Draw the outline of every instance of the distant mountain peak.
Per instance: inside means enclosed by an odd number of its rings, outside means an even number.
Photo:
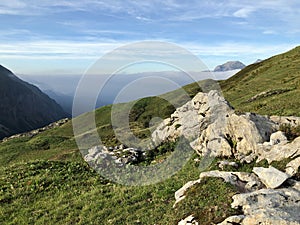
[[[246,65],[239,61],[229,61],[221,65],[218,65],[214,70],[214,72],[223,72],[232,70],[241,69],[245,68],[246,66]]]

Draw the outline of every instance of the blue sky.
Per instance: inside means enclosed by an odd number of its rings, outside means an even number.
[[[266,0],[262,1],[246,0],[198,0],[167,0],[163,1],[155,0],[132,1],[126,0],[112,0],[108,1],[88,0],[0,0],[0,63],[18,74],[44,75],[61,74],[82,74],[91,65],[104,54],[120,46],[137,41],[150,40],[155,40],[171,42],[187,49],[197,56],[211,69],[218,64],[231,60],[240,60],[246,64],[250,64],[259,58],[263,59],[288,50],[299,45],[300,29],[300,0]]]

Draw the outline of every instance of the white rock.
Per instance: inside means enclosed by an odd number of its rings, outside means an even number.
[[[197,179],[199,180],[190,181],[188,182],[178,190],[175,193],[175,198],[176,202],[174,203],[173,208],[175,208],[177,203],[184,199],[185,197],[185,192],[191,187],[196,184],[201,182],[201,179]]]
[[[270,143],[271,145],[275,145],[280,143],[282,144],[286,144],[288,142],[287,138],[283,132],[282,131],[278,131],[276,132],[272,134],[271,133],[270,139]]]
[[[257,225],[261,224],[276,225],[300,225],[300,216],[299,212],[300,208],[300,192],[292,186],[291,188],[277,189],[276,190],[270,189],[263,189],[249,193],[238,194],[233,197],[232,208],[242,208],[245,217],[241,224],[244,225]]]
[[[266,186],[267,188],[271,188],[273,189],[278,187],[286,181],[289,177],[289,175],[283,172],[282,172],[275,168],[271,166],[269,166],[269,168],[258,167],[254,167],[253,170],[253,171]]]
[[[244,215],[235,215],[237,216],[233,216],[229,217],[223,221],[224,222],[217,224],[220,225],[228,225],[237,224],[241,224],[241,223],[245,217]]]
[[[293,176],[297,173],[300,166],[300,157],[297,158],[289,162],[286,166],[286,173],[291,176]]]
[[[288,125],[295,126],[299,126],[300,124],[300,117],[288,116],[289,117],[281,116],[271,116],[270,119],[271,120],[277,124],[279,128],[279,125],[287,124]]]
[[[257,152],[258,160],[256,161],[260,161],[264,159],[265,159],[270,163],[273,161],[280,161],[288,158],[300,156],[300,137],[298,137],[290,143],[284,144],[280,144],[274,145],[269,148],[267,148],[261,145],[258,151]]]
[[[225,160],[223,161],[219,161],[218,163],[218,167],[223,170],[225,166],[230,166],[236,168],[238,168],[238,164],[235,162],[230,162]]]
[[[189,216],[186,218],[182,220],[177,224],[179,225],[199,225],[199,224],[191,214],[190,216]]]

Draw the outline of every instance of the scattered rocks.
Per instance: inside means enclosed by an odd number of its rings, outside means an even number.
[[[175,192],[175,204],[172,206],[175,207],[177,203],[178,203],[185,198],[185,192],[194,185],[200,183],[204,178],[211,177],[222,178],[224,181],[236,186],[241,192],[247,192],[255,190],[257,190],[263,187],[263,186],[259,179],[253,173],[239,172],[229,172],[214,170],[215,171],[202,172],[200,175],[200,179],[192,181],[187,182],[185,185]]]
[[[128,148],[123,145],[121,145],[116,148],[101,146],[95,146],[89,149],[88,148],[88,153],[84,156],[84,160],[90,164],[91,165],[96,165],[99,159],[110,159],[120,166],[125,166],[123,165],[128,164],[139,161],[138,160],[138,159],[143,153],[144,152],[139,149],[133,148]]]
[[[266,186],[268,188],[276,188],[282,185],[289,177],[289,175],[280,171],[277,169],[271,166],[269,166],[269,168],[258,167],[254,167],[253,170],[253,171],[260,179]]]
[[[29,138],[36,136],[38,134],[51,129],[62,126],[70,120],[69,118],[65,118],[58,121],[52,123],[44,127],[34,130],[33,130],[29,132],[18,134],[2,139],[2,142],[5,142],[12,139],[23,137],[31,137]]]
[[[281,117],[275,116],[271,117],[263,116],[252,113],[237,115],[225,99],[216,91],[211,91],[207,93],[198,93],[192,100],[176,110],[168,119],[164,120],[152,134],[152,139],[156,146],[163,141],[173,140],[181,135],[188,139],[192,148],[201,156],[233,157],[243,163],[252,163],[256,158],[257,162],[265,159],[270,163],[274,161],[279,161],[290,158],[294,160],[286,165],[286,173],[280,171],[270,166],[269,168],[255,167],[252,173],[216,171],[210,171],[201,173],[199,179],[187,183],[175,193],[175,203],[173,207],[184,198],[187,190],[207,177],[217,177],[236,186],[240,194],[234,196],[233,207],[243,209],[244,215],[233,216],[221,223],[222,225],[229,224],[242,224],[246,225],[255,224],[299,224],[300,218],[300,214],[299,185],[294,183],[291,187],[279,189],[282,184],[288,185],[290,181],[290,177],[296,174],[300,164],[300,136],[289,143],[284,133],[278,130],[280,126],[284,124],[292,126],[296,126],[300,125],[300,118],[294,117]],[[224,160],[217,164],[222,171],[226,166],[238,167],[237,163]],[[183,220],[178,224],[192,224],[192,216]],[[278,92],[266,92],[252,98],[251,101],[263,96],[273,94]]]

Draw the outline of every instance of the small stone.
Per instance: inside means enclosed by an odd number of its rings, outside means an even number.
[[[258,167],[254,167],[253,170],[253,171],[266,186],[267,188],[271,188],[274,189],[278,187],[284,183],[289,177],[289,175],[271,166],[269,166],[269,168]]]
[[[242,222],[245,217],[244,215],[237,215],[229,217],[228,218],[223,221],[224,222],[217,224],[220,225],[225,225],[240,224]]]

